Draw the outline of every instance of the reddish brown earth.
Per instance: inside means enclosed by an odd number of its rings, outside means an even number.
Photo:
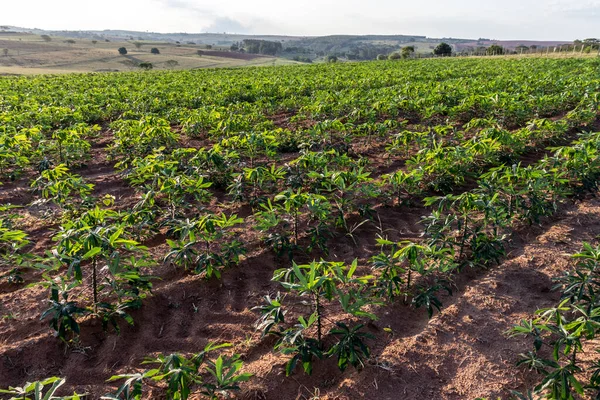
[[[0,283],[0,382],[0,388],[54,375],[67,377],[68,386],[95,399],[116,387],[104,382],[113,374],[135,372],[146,355],[175,352],[190,353],[199,351],[210,341],[229,341],[245,361],[244,370],[256,376],[244,386],[240,397],[250,399],[472,399],[479,396],[507,398],[511,389],[523,390],[533,385],[531,376],[515,366],[519,354],[531,349],[530,341],[506,337],[506,330],[541,307],[553,305],[559,299],[551,280],[569,268],[569,255],[580,250],[583,241],[597,244],[600,237],[600,200],[591,198],[579,202],[567,201],[557,215],[538,226],[520,228],[511,236],[508,257],[501,265],[487,270],[467,270],[456,276],[454,296],[444,298],[444,310],[429,320],[424,310],[415,310],[399,302],[374,310],[380,319],[367,327],[377,340],[371,342],[372,356],[364,370],[339,372],[333,360],[316,362],[312,377],[298,373],[286,379],[284,371],[285,357],[272,352],[273,338],[262,339],[252,326],[258,315],[251,310],[265,294],[279,290],[270,280],[274,270],[284,265],[247,230],[243,237],[251,251],[239,266],[225,271],[221,281],[208,281],[161,264],[151,272],[161,278],[142,308],[134,313],[135,327],[124,326],[120,335],[103,333],[99,322],[87,320],[82,323],[81,345],[67,349],[54,337],[46,322],[38,318],[46,306],[47,292],[42,288]],[[375,243],[376,234],[384,230],[391,240],[418,239],[421,229],[417,223],[426,210],[417,208],[378,206],[381,224],[363,225],[353,241],[341,235],[333,240],[330,259],[349,261],[357,258],[362,269],[369,268],[368,258],[379,250]],[[119,207],[126,207],[135,201],[135,190],[120,178],[103,154],[109,141],[106,137],[93,146],[93,159],[87,167],[75,170],[94,185],[96,195],[113,194]],[[23,210],[24,222],[38,253],[51,248],[54,225],[49,225],[39,218],[43,209],[28,206]],[[24,180],[0,187],[0,202],[26,205],[33,199]],[[161,236],[146,243],[159,261],[168,249]],[[40,277],[32,272],[25,275],[26,283],[36,282]],[[148,399],[159,395],[150,391]]]
[[[229,58],[236,59],[247,60],[245,61],[253,60],[258,58],[265,57],[264,56],[256,54],[244,53],[224,51],[212,50],[202,50],[203,54],[209,56]]]

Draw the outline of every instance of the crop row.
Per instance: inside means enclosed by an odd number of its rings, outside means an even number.
[[[67,346],[79,345],[80,330],[91,320],[99,320],[106,331],[122,329],[122,321],[133,325],[132,310],[142,307],[157,278],[151,274],[159,262],[207,279],[219,279],[224,270],[237,266],[255,246],[273,250],[280,266],[272,277],[280,292],[265,293],[264,303],[257,306],[257,331],[277,338],[273,349],[288,357],[286,373],[291,375],[299,364],[309,374],[316,359],[335,357],[341,370],[363,367],[370,354],[368,343],[375,338],[364,329],[381,305],[399,300],[427,310],[429,317],[442,307],[442,293],[452,294],[454,277],[465,268],[488,268],[504,259],[510,232],[522,223],[533,224],[555,213],[563,199],[597,191],[600,174],[600,134],[591,132],[597,121],[600,102],[596,60],[449,60],[396,64],[392,63],[175,73],[108,75],[0,79],[0,172],[8,187],[4,194],[10,200],[13,187],[28,181],[35,200],[26,207],[46,206],[45,222],[59,227],[52,232],[55,245],[42,254],[31,254],[30,236],[21,226],[21,208],[6,203],[0,209],[0,275],[15,285],[23,284],[26,270],[38,271],[49,294],[48,307],[41,316]],[[149,382],[161,382],[169,398],[186,399],[194,391],[213,397],[238,389],[237,383],[247,380],[239,355],[222,355],[211,361],[204,354],[218,349],[211,345],[196,355],[158,355],[147,360],[159,366],[139,374],[113,377],[126,381],[110,398],[137,399]],[[423,236],[418,240],[390,240],[381,226],[377,209],[387,206],[401,207],[424,204],[429,213],[421,221]],[[331,259],[329,253],[332,238],[347,238],[356,244],[356,234],[366,225],[380,226],[377,247],[367,266]],[[114,168],[114,176],[134,192],[126,205],[113,195],[101,194],[86,176],[99,156]],[[165,239],[168,250],[158,259],[142,244],[158,237]],[[54,379],[11,390],[15,396],[47,384],[55,391],[65,380]]]

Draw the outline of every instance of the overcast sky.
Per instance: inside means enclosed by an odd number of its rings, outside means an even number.
[[[92,30],[115,29],[161,32],[215,32],[296,35],[361,34],[410,34],[437,37],[550,40],[569,40],[600,36],[600,0],[369,0],[301,0],[297,1],[277,0],[38,0],[0,0],[0,24],[52,30]]]

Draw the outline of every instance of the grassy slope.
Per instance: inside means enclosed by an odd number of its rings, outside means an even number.
[[[166,43],[147,42],[138,50],[132,42],[119,42],[115,41],[107,42],[99,41],[94,45],[91,40],[86,39],[76,40],[75,44],[64,43],[65,38],[53,37],[51,42],[45,42],[40,36],[31,34],[9,35],[0,34],[0,74],[29,74],[52,73],[87,72],[114,70],[125,71],[138,69],[136,67],[123,64],[125,60],[140,62],[151,62],[156,69],[188,69],[218,67],[228,67],[289,64],[295,62],[271,57],[259,57],[249,60],[245,60],[211,55],[210,50],[204,50],[204,46],[184,45],[178,46]],[[173,68],[168,68],[164,63],[169,60],[176,60],[179,65]],[[128,49],[128,53],[125,57],[118,54],[117,49],[123,46]],[[160,51],[159,55],[150,54],[151,47],[157,47]],[[200,48],[205,54],[200,56],[196,53]],[[8,49],[8,55],[4,55],[4,49]]]

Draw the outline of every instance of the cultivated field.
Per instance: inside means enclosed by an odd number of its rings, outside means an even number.
[[[75,393],[114,399],[237,397],[246,399],[510,399],[516,391],[558,399],[596,397],[600,383],[596,336],[599,328],[600,201],[596,198],[600,178],[600,58],[441,59],[168,72],[166,71],[0,78],[0,389],[54,377],[66,379],[56,393],[64,396]],[[47,381],[44,391],[64,381]]]
[[[53,36],[49,42],[44,41],[41,36],[30,34],[10,34],[0,32],[0,75],[7,75],[11,74],[26,75],[48,73],[52,74],[77,72],[132,71],[138,69],[137,64],[145,62],[153,63],[154,69],[166,69],[170,70],[225,67],[282,65],[296,63],[292,61],[271,57],[236,53],[220,50],[207,50],[204,45],[177,44],[164,42],[138,41],[109,41],[86,39],[72,39]],[[127,55],[120,55],[117,50],[124,46],[128,51]],[[159,49],[160,54],[151,54],[152,47]],[[197,51],[203,52],[200,56]],[[142,46],[138,48],[135,43]]]

